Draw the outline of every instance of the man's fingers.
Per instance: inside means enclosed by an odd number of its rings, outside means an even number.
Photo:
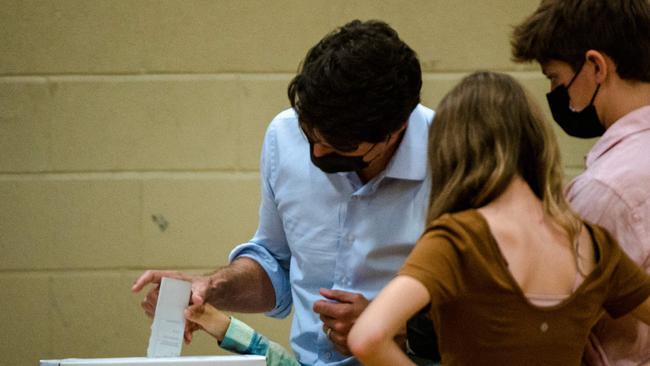
[[[143,299],[140,304],[144,310],[148,317],[154,317],[155,309],[157,302],[159,291],[158,284],[156,287],[152,288],[146,295]]]
[[[145,313],[147,317],[152,318],[154,317],[154,311],[150,305],[143,301],[141,304],[141,306]]]
[[[155,285],[157,286],[151,288],[147,293],[140,303],[140,305],[147,315],[151,318],[156,311],[156,304],[158,301],[159,285]]]
[[[138,292],[142,290],[147,284],[152,283],[160,283],[161,277],[160,272],[156,271],[148,270],[142,274],[133,284],[131,290],[133,292]]]
[[[329,316],[321,314],[319,316],[321,320],[324,324],[328,325],[336,320],[336,318]]]
[[[314,303],[313,308],[314,312],[318,313],[318,314],[333,318],[341,318],[346,317],[349,311],[350,305],[342,303],[337,303],[323,300],[319,300]]]
[[[152,316],[154,316],[153,315],[155,311],[155,303],[152,303],[145,298],[141,303],[141,306],[143,310]]]
[[[350,355],[351,353],[347,346],[347,332],[341,333],[335,330],[324,325],[323,330],[326,335],[335,347],[338,352],[344,355]]]
[[[200,305],[204,304],[204,299],[202,295],[194,290],[195,289],[192,289],[191,296],[191,303],[194,304]]]
[[[367,305],[367,302],[347,303],[341,303],[324,300],[319,300],[313,303],[313,311],[323,317],[327,317],[341,320],[345,320],[347,319],[352,320],[357,318]]]
[[[159,284],[163,276],[164,277],[169,277],[181,279],[186,279],[180,273],[173,271],[165,271],[147,270],[135,281],[131,289],[132,292],[138,292],[142,290],[146,285],[151,283],[155,283]]]
[[[323,330],[335,347],[338,352],[344,355],[350,355],[351,353],[347,345],[347,338],[348,334],[360,312],[367,306],[368,300],[361,294],[338,290],[322,289],[319,292],[328,300],[320,300],[315,302],[313,306],[314,312],[318,313],[320,318],[323,323]]]
[[[333,318],[324,316],[320,316],[320,318],[323,323],[323,328],[325,332],[328,328],[337,333],[342,334],[347,334],[350,330],[354,323],[350,321],[343,321]]]
[[[325,317],[322,316],[320,317],[323,323],[323,330],[326,334],[328,329],[335,329],[335,318]]]
[[[343,303],[354,303],[364,297],[358,293],[349,292],[340,290],[336,290],[324,288],[320,288],[320,294],[324,297],[330,300],[334,300]]]

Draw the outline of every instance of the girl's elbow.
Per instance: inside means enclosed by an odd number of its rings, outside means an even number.
[[[353,355],[359,359],[364,360],[370,358],[381,346],[385,339],[385,334],[377,329],[363,330],[356,326],[352,328],[352,329],[348,337],[348,346]]]

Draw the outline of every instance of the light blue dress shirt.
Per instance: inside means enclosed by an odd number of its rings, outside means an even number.
[[[300,363],[308,365],[357,365],[356,359],[339,354],[322,330],[322,322],[312,308],[314,302],[323,298],[319,293],[320,288],[336,289],[363,294],[367,299],[373,299],[379,291],[395,274],[423,231],[430,190],[430,176],[427,160],[428,131],[434,112],[419,104],[411,114],[406,131],[394,155],[384,171],[364,185],[355,172],[327,174],[311,163],[308,142],[300,130],[295,112],[291,109],[284,111],[274,118],[267,130],[261,156],[261,204],[258,230],[251,240],[234,248],[230,255],[230,261],[242,256],[254,259],[267,271],[275,290],[277,306],[266,315],[285,318],[295,306],[291,332],[291,345]]]

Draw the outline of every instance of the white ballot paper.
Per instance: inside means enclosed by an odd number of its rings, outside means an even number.
[[[178,357],[181,353],[185,323],[184,310],[189,304],[192,283],[175,279],[164,277],[161,282],[154,318],[151,328],[151,333],[147,353],[147,357]]]

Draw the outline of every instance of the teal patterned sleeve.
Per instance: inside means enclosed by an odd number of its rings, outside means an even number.
[[[262,355],[266,357],[267,366],[301,366],[291,353],[277,343],[270,341],[264,336],[258,333],[245,323],[231,316],[231,321],[223,340],[220,344],[220,347],[229,351],[241,354],[245,354]]]

